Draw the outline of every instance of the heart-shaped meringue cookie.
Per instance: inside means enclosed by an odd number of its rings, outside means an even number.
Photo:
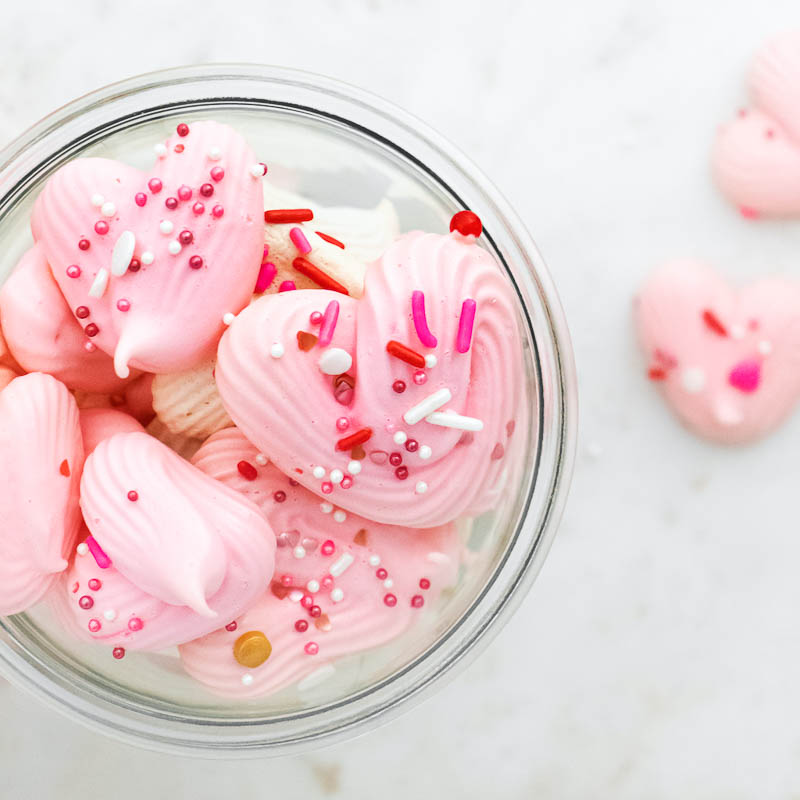
[[[267,588],[274,570],[275,536],[263,515],[247,498],[208,477],[146,433],[121,433],[101,442],[87,460],[81,483],[81,506],[91,536],[78,546],[78,554],[65,581],[69,604],[78,625],[96,641],[138,649],[152,650],[174,645],[207,633],[248,608]]]
[[[745,217],[772,216],[800,216],[800,30],[780,35],[767,43],[757,54],[750,75],[750,89],[753,107],[741,110],[737,118],[720,129],[712,154],[713,171],[718,185],[731,202],[737,205]]]
[[[495,483],[502,470],[511,432],[519,415],[527,413],[521,403],[522,362],[514,299],[510,285],[491,255],[458,233],[445,236],[415,233],[399,238],[367,272],[364,298],[358,300],[329,291],[296,291],[262,298],[239,315],[220,342],[216,372],[218,388],[229,414],[244,434],[285,472],[313,491],[330,497],[337,505],[377,521],[414,527],[434,527],[469,512]]]
[[[41,245],[37,244],[25,253],[12,274],[0,288],[0,308],[7,345],[17,362],[28,372],[45,372],[57,378],[70,388],[103,393],[119,392],[126,382],[116,375],[111,357],[97,348],[87,336],[78,321],[90,312],[86,305],[71,311],[52,275]]]
[[[223,327],[223,315],[236,312],[248,302],[257,276],[263,247],[263,206],[260,170],[253,170],[255,157],[243,138],[230,127],[214,122],[194,122],[185,136],[176,135],[168,139],[154,168],[146,173],[115,161],[95,158],[77,159],[66,164],[49,179],[34,208],[31,225],[70,308],[88,307],[90,314],[81,321],[96,345],[113,356],[117,375],[127,377],[130,366],[157,373],[185,370],[211,353]]]
[[[379,646],[410,630],[443,590],[455,582],[460,561],[461,540],[452,524],[429,530],[414,530],[376,523],[338,509],[304,489],[266,460],[235,427],[212,435],[192,461],[205,472],[248,496],[260,507],[277,534],[276,570],[271,589],[250,610],[217,632],[180,647],[181,657],[188,672],[218,694],[240,697],[263,696],[294,682],[301,685],[336,672],[332,662],[339,658]]]
[[[776,427],[789,413],[800,396],[800,284],[781,278],[765,279],[744,288],[731,288],[709,265],[691,261],[679,261],[665,265],[652,274],[636,299],[635,314],[639,337],[649,361],[648,376],[662,387],[665,397],[679,418],[699,435],[717,442],[732,444],[756,439]]]
[[[14,379],[0,394],[0,616],[24,611],[40,600],[67,565],[66,559],[74,544],[81,522],[78,491],[84,456],[77,405],[64,385],[48,375],[34,373]]]

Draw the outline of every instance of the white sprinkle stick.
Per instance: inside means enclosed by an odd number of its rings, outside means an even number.
[[[452,400],[452,394],[448,388],[443,388],[430,395],[407,411],[403,416],[404,421],[409,425],[414,425],[430,415],[438,409]]]
[[[432,424],[467,431],[481,431],[484,426],[483,421],[478,419],[449,412],[435,412],[425,417],[426,421]]]
[[[98,272],[88,292],[89,296],[96,298],[102,298],[107,288],[109,280],[109,275],[108,270],[101,268]]]
[[[338,577],[342,574],[352,565],[354,558],[350,553],[345,553],[329,568],[329,573],[334,577]]]
[[[130,263],[133,256],[136,242],[135,235],[132,231],[126,230],[120,234],[113,248],[111,260],[111,274],[118,277],[124,275],[127,271]]]

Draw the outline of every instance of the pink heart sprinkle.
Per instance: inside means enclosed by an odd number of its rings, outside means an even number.
[[[730,385],[746,393],[750,393],[754,391],[759,387],[760,381],[760,363],[753,360],[747,360],[739,363],[732,369],[729,375],[729,381]]]

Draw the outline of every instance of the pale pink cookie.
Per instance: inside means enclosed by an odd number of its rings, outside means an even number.
[[[748,219],[763,216],[787,217],[800,215],[800,30],[782,34],[769,41],[757,54],[750,75],[751,108],[741,110],[737,118],[721,128],[715,143],[712,156],[713,170],[718,186]]]
[[[110,393],[121,389],[126,383],[115,374],[112,358],[96,347],[79,322],[89,311],[88,306],[79,306],[71,311],[52,276],[41,246],[36,245],[24,254],[14,271],[0,288],[0,313],[7,345],[17,362],[28,372],[47,372],[63,382],[68,388]]]
[[[87,458],[96,448],[99,443],[118,433],[143,432],[144,428],[138,421],[128,414],[118,410],[109,408],[81,409],[79,417],[85,454]]]
[[[476,507],[503,470],[506,445],[520,408],[522,371],[521,349],[513,291],[495,260],[470,237],[414,233],[399,238],[367,273],[365,295],[360,301],[331,291],[296,291],[262,298],[239,315],[220,342],[216,375],[218,387],[229,414],[243,433],[287,474],[346,509],[381,522],[426,528],[448,522]]]
[[[0,615],[22,612],[40,600],[67,565],[67,557],[73,546],[81,523],[78,492],[84,454],[76,404],[65,386],[51,377],[37,372],[14,379],[0,394]]]
[[[223,405],[217,389],[214,374],[216,363],[214,359],[205,361],[191,369],[183,372],[156,376],[152,385],[153,408],[161,423],[173,433],[192,438],[205,439],[213,433],[233,424]]]
[[[189,673],[220,695],[239,697],[263,696],[295,682],[302,688],[334,673],[336,659],[380,646],[410,630],[444,589],[455,583],[460,561],[461,542],[452,524],[429,530],[413,530],[373,522],[346,512],[308,492],[265,460],[237,429],[226,429],[212,436],[194,457],[194,463],[208,474],[244,493],[263,510],[277,534],[276,568],[270,591],[251,609],[215,633],[180,647],[183,663]]]
[[[154,650],[178,644],[208,633],[251,606],[268,586],[274,569],[275,534],[257,507],[237,492],[210,478],[145,433],[121,433],[101,442],[87,460],[81,483],[81,507],[91,535],[80,545],[64,585],[76,625],[98,642],[135,649]]]
[[[84,325],[94,324],[92,342],[113,356],[117,375],[127,377],[130,366],[157,373],[185,370],[211,354],[223,327],[223,316],[239,311],[249,300],[258,272],[262,252],[263,210],[260,168],[254,171],[255,157],[243,138],[230,127],[213,122],[193,122],[185,135],[173,135],[162,146],[156,165],[146,173],[115,161],[97,158],[75,159],[58,170],[48,181],[35,205],[31,223],[34,237],[41,244],[54,275],[71,308],[86,306],[90,311]]]
[[[691,261],[678,261],[663,266],[651,275],[635,301],[635,317],[640,340],[649,361],[648,377],[660,386],[667,401],[684,424],[703,437],[726,444],[743,443],[767,434],[785,419],[800,397],[800,285],[787,279],[769,278],[741,288],[733,288],[708,265]]]

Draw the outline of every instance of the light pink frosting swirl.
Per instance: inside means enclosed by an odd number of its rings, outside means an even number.
[[[243,493],[261,508],[278,536],[275,573],[270,591],[232,625],[179,648],[186,671],[218,694],[239,697],[261,696],[298,681],[341,657],[385,644],[410,629],[443,589],[455,583],[460,561],[461,541],[452,524],[428,530],[415,530],[377,523],[339,510],[292,481],[272,464],[261,465],[258,450],[234,427],[213,434],[192,460],[203,471]],[[240,635],[252,630],[264,632],[273,648],[270,657],[259,667],[250,669],[237,662],[232,647]],[[296,593],[313,598],[313,607],[304,608]],[[307,624],[303,631],[295,627],[299,619]]]
[[[463,236],[413,233],[399,238],[367,272],[364,297],[359,301],[330,291],[297,291],[262,298],[239,315],[221,341],[216,372],[217,383],[226,408],[238,427],[284,471],[318,494],[331,481],[330,501],[376,521],[413,527],[429,527],[446,523],[478,506],[503,469],[508,438],[519,412],[523,369],[514,298],[509,283],[492,256]],[[433,409],[480,421],[482,429],[471,433],[431,423],[426,415],[410,424],[404,417],[414,406],[444,392],[448,399]],[[338,320],[328,347],[298,348],[297,331],[320,335],[325,325],[316,328],[308,321],[311,312],[324,312],[333,301],[339,304]],[[339,484],[337,469],[347,477],[351,451],[337,450],[337,441],[362,429],[371,429],[372,436],[363,446],[367,455],[348,489]],[[330,350],[341,351],[353,361],[347,372],[356,379],[353,397],[334,397],[334,377],[322,371]],[[414,291],[424,292],[428,327],[438,339],[437,349],[424,348],[416,335],[411,302]],[[389,354],[385,348],[391,339],[437,361],[435,366],[420,370]],[[459,324],[465,299],[475,302],[475,320],[469,350],[458,353]],[[415,440],[416,450],[395,441],[395,435]],[[407,479],[398,478],[398,465],[408,469]],[[337,419],[346,418],[347,431],[337,428]],[[405,384],[402,393],[394,390],[396,380]],[[403,464],[391,463],[394,452],[399,454]]]
[[[24,611],[40,600],[67,565],[66,559],[74,544],[81,522],[78,491],[84,453],[75,401],[64,385],[48,375],[34,373],[14,379],[0,394],[0,554],[0,616]]]
[[[256,158],[242,137],[228,126],[213,122],[192,122],[188,136],[173,135],[166,142],[166,153],[147,174],[119,162],[96,158],[76,159],[66,164],[50,178],[35,205],[31,223],[34,237],[42,246],[54,275],[72,310],[84,304],[92,312],[83,324],[96,324],[99,330],[91,341],[113,357],[118,376],[126,377],[130,366],[157,373],[185,370],[211,353],[223,328],[223,315],[239,311],[249,300],[258,274],[263,247],[263,202],[260,178],[250,173]],[[128,252],[142,264],[138,271],[127,270],[124,258],[120,259],[125,274],[113,275],[117,245],[117,257]],[[127,251],[123,237],[134,236],[134,246]],[[203,259],[198,269],[189,266],[192,257]],[[81,274],[70,278],[69,267],[78,267]],[[89,242],[89,249],[79,249],[81,238]],[[185,230],[192,240],[184,243],[180,237]],[[98,208],[91,202],[95,196],[104,203]],[[171,197],[177,205],[174,209],[165,205]],[[211,195],[203,195],[203,186],[210,188]]]
[[[102,553],[112,562],[110,568],[91,551],[75,558],[66,583],[69,593],[77,582],[83,588],[93,576],[103,584],[88,609],[80,605],[81,592],[75,592],[70,604],[79,626],[89,630],[95,640],[140,649],[159,649],[205,634],[250,606],[267,588],[274,569],[275,536],[265,518],[247,498],[208,477],[146,433],[121,433],[101,442],[86,462],[81,487],[81,502],[85,521]],[[110,619],[97,612],[95,605],[114,613]],[[92,619],[101,623],[95,631],[90,627]],[[132,619],[138,619],[144,625],[131,627]]]

